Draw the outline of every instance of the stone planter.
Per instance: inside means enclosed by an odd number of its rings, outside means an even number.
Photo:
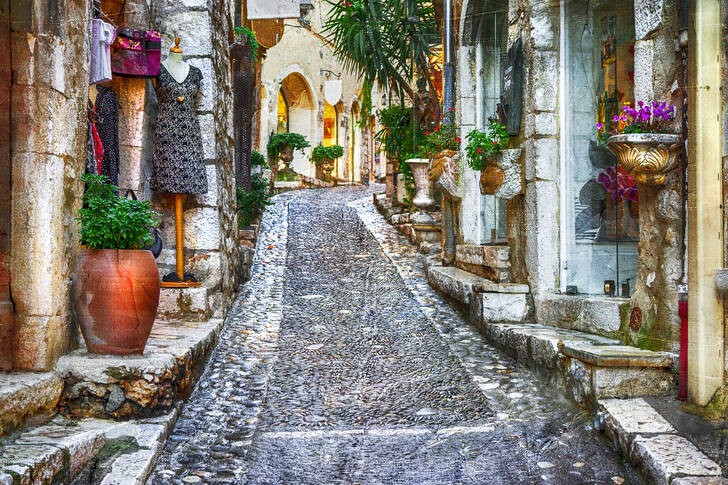
[[[481,172],[480,183],[480,190],[483,195],[494,195],[500,198],[506,199],[510,199],[523,192],[523,184],[522,165],[520,161],[522,149],[509,149],[498,152],[491,161],[489,161]]]
[[[430,163],[429,159],[425,159],[413,158],[415,159],[410,159],[405,162],[410,166],[414,176],[416,193],[413,204],[420,209],[425,209],[433,206],[435,202],[430,193],[430,182],[429,175]]]
[[[283,162],[285,171],[290,171],[290,165],[294,157],[293,150],[290,146],[286,145],[282,147],[279,153],[279,159]]]
[[[147,250],[98,250],[82,249],[76,261],[75,274],[72,284],[71,297],[72,306],[88,350],[90,353],[123,355],[143,353],[156,316],[160,292],[160,283],[157,265],[152,253]]]
[[[608,138],[607,147],[617,157],[618,161],[630,174],[634,176],[638,184],[655,186],[664,184],[666,174],[677,166],[678,157],[682,147],[680,135],[672,134],[638,133],[640,134],[632,134],[614,135]]]
[[[320,164],[324,177],[328,180],[332,180],[331,176],[333,171],[335,167],[334,159],[324,159]]]

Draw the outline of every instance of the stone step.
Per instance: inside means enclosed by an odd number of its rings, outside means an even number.
[[[95,419],[70,420],[62,417],[56,417],[47,424],[33,428],[13,436],[0,446],[0,484],[30,483],[39,485],[52,484],[67,484],[75,480],[79,483],[88,483],[90,474],[102,484],[144,484],[152,470],[175,421],[178,413],[176,408],[163,417],[124,422]]]
[[[64,383],[62,379],[54,373],[36,373],[12,372],[10,373],[0,373],[0,435],[4,435],[24,426],[35,422],[47,420],[54,412],[62,392]]]
[[[208,320],[212,314],[208,294],[208,289],[205,287],[189,288],[161,288],[159,304],[157,312],[157,317],[161,320],[183,320],[200,322]]]
[[[186,398],[192,390],[199,376],[201,368],[214,347],[224,320],[216,319],[203,322],[155,322],[152,332],[143,355],[118,356],[89,354],[83,347],[60,358],[53,370],[67,382],[59,403],[59,411],[65,415],[115,419],[159,415],[169,411],[179,398]]]
[[[489,341],[525,365],[555,377],[561,388],[567,396],[585,408],[594,408],[599,399],[624,398],[661,394],[669,391],[673,386],[670,368],[673,361],[671,354],[643,350],[622,345],[615,339],[550,326],[533,324],[487,324],[484,329],[484,334]]]

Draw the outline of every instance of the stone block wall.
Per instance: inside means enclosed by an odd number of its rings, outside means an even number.
[[[50,368],[58,357],[68,350],[75,338],[69,299],[70,280],[79,244],[75,218],[80,207],[82,186],[77,177],[84,171],[86,140],[86,101],[88,90],[88,45],[86,41],[90,3],[84,0],[69,0],[62,2],[10,0],[11,30],[12,84],[11,227],[11,251],[12,297],[16,310],[13,343],[13,366],[18,369],[41,370]]]
[[[12,354],[14,310],[10,297],[10,286],[9,259],[10,255],[11,171],[10,159],[11,153],[10,135],[11,129],[11,85],[12,79],[10,49],[2,49],[0,53],[0,370],[9,370],[12,366]],[[0,45],[10,45],[10,0],[0,0]]]

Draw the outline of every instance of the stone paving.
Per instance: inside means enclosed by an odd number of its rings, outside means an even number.
[[[555,394],[544,381],[485,343],[446,300],[430,289],[423,272],[423,259],[376,211],[366,188],[342,188],[285,193],[275,197],[263,220],[250,280],[229,316],[204,375],[183,410],[149,483],[337,483],[436,484],[459,483],[642,483],[638,473],[624,464],[616,450],[591,425],[591,416]]]

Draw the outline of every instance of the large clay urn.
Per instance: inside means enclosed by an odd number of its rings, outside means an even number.
[[[293,150],[289,145],[283,145],[279,153],[279,159],[283,162],[284,166],[284,170],[289,171],[290,169],[290,165],[294,157]]]
[[[677,166],[678,159],[682,146],[680,135],[672,134],[644,133],[636,133],[610,136],[607,142],[607,147],[617,158],[619,164],[635,177],[637,183],[654,186],[664,184],[666,174]]]
[[[412,158],[405,162],[410,166],[414,177],[416,194],[412,202],[417,208],[425,209],[434,205],[435,202],[430,193],[430,181],[429,177],[430,161],[429,159]]]
[[[98,250],[82,249],[77,259],[71,294],[73,308],[89,353],[114,355],[142,354],[149,336],[156,316],[160,292],[160,283],[156,261],[150,250],[116,250],[110,249]]]

